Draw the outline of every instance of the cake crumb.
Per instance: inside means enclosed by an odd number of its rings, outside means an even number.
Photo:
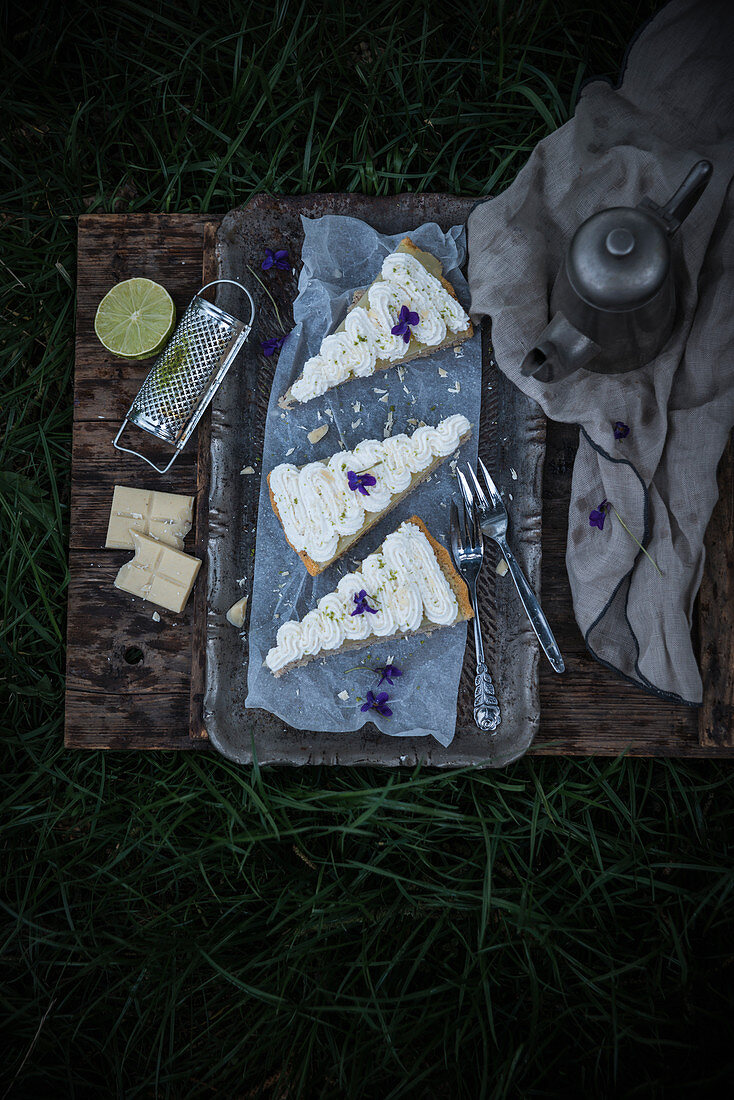
[[[351,427],[352,429],[356,429],[358,427],[362,424],[362,418],[360,417],[355,421],[351,422]]]
[[[285,452],[285,456],[287,457],[294,453],[295,449],[295,447],[291,447]]]
[[[346,690],[342,690],[342,691],[338,693],[338,698],[344,701],[349,701],[349,694]]]
[[[443,368],[439,367],[438,370],[438,375],[443,378],[448,376],[448,372]]]
[[[352,406],[354,414],[358,414],[361,410],[361,403],[358,399],[353,404]]]
[[[388,392],[389,391],[383,389],[377,388],[375,386],[374,391],[377,394],[387,394]]]
[[[457,380],[455,383],[454,387],[449,387],[448,393],[458,394],[461,388],[460,386],[460,382]]]
[[[508,567],[507,563],[504,558],[500,558],[497,565],[495,570],[496,574],[500,576],[504,576],[508,571]]]
[[[241,475],[253,475],[255,472],[253,466],[247,466],[242,468],[240,472]]]
[[[456,358],[460,358],[464,356],[464,350],[459,346],[455,346],[453,350]]]
[[[513,467],[510,467],[510,473],[513,480],[517,480],[517,473]]]
[[[397,369],[397,373],[400,381],[403,382],[405,374],[405,369],[403,365],[398,365],[396,369]]]
[[[308,433],[307,437],[310,443],[314,445],[321,441],[327,433],[329,429],[329,425],[323,425],[314,429]]]
[[[383,403],[387,404],[389,397],[390,396],[386,393],[381,397],[378,400]]]
[[[394,421],[394,413],[392,409],[389,409],[388,416],[384,428],[383,434],[383,438],[387,438],[391,435],[393,427]]]
[[[152,617],[153,621],[158,622],[162,621],[161,620],[160,614],[156,611],[157,612],[153,612]]]

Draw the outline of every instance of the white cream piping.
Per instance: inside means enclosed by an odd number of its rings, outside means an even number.
[[[469,318],[459,302],[448,292],[439,279],[430,273],[418,259],[406,252],[394,252],[386,257],[381,268],[381,278],[369,288],[367,308],[359,306],[347,313],[344,330],[325,337],[317,354],[306,361],[301,377],[291,385],[290,396],[297,402],[306,402],[353,376],[365,377],[374,373],[377,361],[393,362],[403,358],[408,348],[402,337],[393,335],[391,331],[397,323],[402,306],[406,305],[419,316],[419,322],[412,330],[413,338],[427,347],[435,347],[444,341],[448,332],[457,333],[465,331],[469,325]]]
[[[462,414],[453,414],[434,427],[427,425],[419,426],[410,437],[402,433],[383,440],[370,439],[361,441],[352,451],[339,451],[328,460],[309,463],[300,469],[291,463],[280,464],[270,473],[269,484],[287,539],[298,552],[304,552],[315,562],[329,562],[336,553],[340,538],[356,534],[365,524],[365,514],[383,512],[389,507],[394,497],[408,489],[413,475],[425,471],[438,457],[446,458],[471,431],[470,421]],[[368,496],[349,488],[348,471],[358,474],[368,473],[376,479],[376,485],[365,486]]]
[[[280,625],[275,644],[264,659],[272,672],[277,672],[286,666],[309,656],[338,649],[346,642],[363,640],[373,635],[382,637],[417,631],[424,620],[442,626],[454,624],[459,614],[458,601],[439,564],[431,544],[419,527],[407,521],[385,539],[382,547],[365,559],[359,570],[344,576],[339,582],[335,591],[323,596],[318,603],[300,622],[293,620]],[[368,605],[376,609],[376,613],[351,614],[357,606],[354,596],[366,590]]]

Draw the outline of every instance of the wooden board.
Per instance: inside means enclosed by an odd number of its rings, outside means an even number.
[[[702,744],[709,747],[734,746],[734,439],[730,440],[718,468],[719,501],[707,534],[707,560],[700,591],[701,669],[706,689],[700,715],[700,737]]]
[[[192,600],[181,617],[161,610],[158,624],[151,618],[156,609],[114,589],[112,579],[130,552],[103,550],[113,488],[116,483],[187,493],[198,492],[196,439],[163,479],[137,459],[114,450],[111,442],[150,365],[116,361],[102,347],[94,334],[93,319],[100,299],[113,283],[139,274],[160,282],[171,292],[179,316],[201,284],[207,219],[197,215],[84,215],[79,220],[76,337],[67,642],[67,674],[65,742],[68,746],[96,748],[177,748],[196,744],[189,736],[189,702],[195,605]],[[143,659],[135,664],[126,659],[133,647],[142,651]],[[192,552],[196,544],[193,531],[184,547]],[[139,444],[149,438],[138,432]]]
[[[180,312],[211,273],[217,218],[193,215],[84,215],[79,220],[78,295],[72,462],[70,563],[65,744],[77,748],[206,748],[200,713],[203,659],[204,586],[199,583],[182,617],[160,610],[160,623],[152,619],[154,609],[112,588],[113,577],[128,553],[103,549],[113,485],[119,483],[197,494],[196,523],[185,548],[202,556],[206,551],[205,500],[208,489],[208,430],[206,417],[189,447],[167,475],[160,477],[138,460],[113,450],[111,441],[150,364],[119,363],[106,353],[94,336],[93,321],[98,302],[112,283],[139,274],[155,279],[169,289]],[[734,673],[734,617],[732,613],[732,453],[730,447],[720,470],[721,497],[707,533],[708,554],[698,624],[706,700],[700,711],[669,704],[627,684],[590,658],[574,620],[564,559],[571,473],[578,437],[576,428],[548,423],[544,482],[542,600],[566,660],[567,673],[559,678],[541,661],[541,731],[531,752],[544,755],[614,755],[626,751],[633,755],[732,757],[732,684]],[[411,196],[416,224],[429,218],[439,196]],[[304,209],[323,209],[326,196],[303,196]],[[273,204],[278,198],[257,196],[252,204]],[[127,661],[135,647],[144,654],[137,664]]]

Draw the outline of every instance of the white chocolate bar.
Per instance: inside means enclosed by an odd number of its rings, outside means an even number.
[[[201,561],[136,531],[131,531],[136,556],[121,567],[114,581],[115,587],[177,613],[184,609],[201,565]]]
[[[117,549],[134,549],[132,532],[136,531],[143,535],[149,535],[179,550],[183,549],[185,535],[191,530],[194,498],[189,496],[115,485],[105,547]]]

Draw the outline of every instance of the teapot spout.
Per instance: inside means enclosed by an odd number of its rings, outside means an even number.
[[[567,377],[577,370],[585,366],[601,352],[600,346],[573,326],[561,312],[555,314],[535,344],[526,355],[521,366],[521,373],[525,376],[531,376],[542,383],[555,383]]]

